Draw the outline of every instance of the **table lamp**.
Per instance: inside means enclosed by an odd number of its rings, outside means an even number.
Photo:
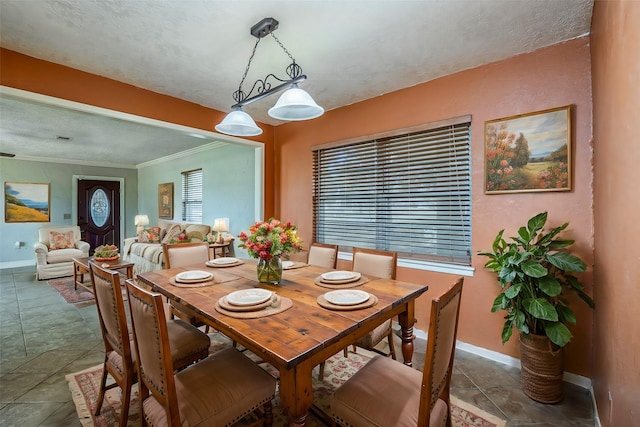
[[[228,233],[229,229],[228,222],[229,222],[228,218],[217,218],[214,222],[213,231],[217,232],[218,239],[218,243],[222,243],[221,244],[225,242],[225,236],[227,231]]]
[[[136,215],[134,221],[135,226],[136,224],[136,228],[137,234],[138,234],[142,232],[144,228],[144,226],[149,224],[149,219],[147,215]]]

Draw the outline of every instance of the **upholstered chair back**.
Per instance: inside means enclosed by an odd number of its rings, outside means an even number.
[[[51,248],[50,237],[50,232],[63,233],[72,232],[73,240],[75,242],[81,241],[81,232],[79,226],[46,226],[38,229],[38,238],[39,242],[45,244],[47,248]]]
[[[163,244],[164,259],[166,269],[180,267],[191,264],[204,263],[209,260],[209,245],[205,242],[196,242],[192,243]]]
[[[92,283],[94,290],[95,298],[104,340],[108,341],[111,347],[116,351],[124,358],[131,358],[131,350],[124,302],[121,290],[120,277],[118,272],[105,269],[90,261],[90,273],[92,277]]]
[[[323,267],[331,269],[335,269],[337,263],[338,245],[333,245],[318,243],[313,243],[309,248],[307,264]]]
[[[170,400],[168,393],[175,393],[174,372],[168,338],[168,334],[163,305],[163,297],[159,294],[153,294],[139,287],[131,280],[126,280],[127,290],[134,334],[134,338],[138,363],[141,396],[141,402],[148,396],[148,392],[166,408],[171,400],[175,403],[175,398]]]
[[[463,278],[459,278],[453,286],[441,296],[432,300],[430,321],[428,334],[427,351],[423,373],[419,420],[429,420],[432,412],[439,399],[443,400],[449,406],[450,397],[449,392],[454,356],[460,307],[463,282]]]
[[[397,252],[357,248],[353,248],[353,263],[352,270],[363,274],[381,278],[391,279],[395,280],[396,276]]]

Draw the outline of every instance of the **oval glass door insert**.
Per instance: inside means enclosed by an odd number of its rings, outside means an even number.
[[[91,199],[90,206],[90,213],[93,223],[98,227],[102,227],[106,222],[108,218],[110,210],[109,200],[106,194],[103,189],[99,189],[95,191]]]

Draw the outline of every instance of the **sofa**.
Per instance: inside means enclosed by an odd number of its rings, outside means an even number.
[[[90,244],[81,240],[81,232],[79,226],[45,226],[38,229],[38,242],[34,244],[34,248],[36,260],[36,274],[37,280],[41,280],[69,276],[73,275],[73,271],[74,267],[73,258],[89,257]]]
[[[169,221],[159,220],[157,226],[145,228],[135,237],[124,239],[124,247],[122,253],[123,261],[134,263],[134,275],[152,271],[159,270],[164,268],[164,259],[162,245],[164,243],[170,243],[177,240],[193,242],[204,241],[205,237],[210,233],[211,229],[210,225],[202,224],[184,223]]]

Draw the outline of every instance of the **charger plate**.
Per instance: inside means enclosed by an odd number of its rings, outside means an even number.
[[[368,300],[362,303],[354,305],[337,305],[330,303],[323,295],[317,296],[317,303],[322,307],[330,310],[337,311],[349,311],[367,308],[374,306],[378,301],[377,297],[373,294],[369,294],[370,296]]]
[[[314,279],[314,283],[319,286],[331,289],[343,289],[357,287],[369,282],[368,278],[364,276],[360,276],[360,278],[356,281],[344,283],[332,283],[324,282],[321,276],[319,276]]]

